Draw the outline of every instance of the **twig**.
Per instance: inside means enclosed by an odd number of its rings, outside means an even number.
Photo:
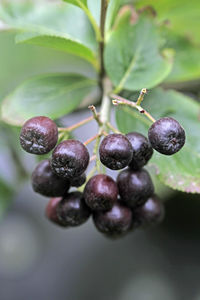
[[[98,114],[94,105],[90,105],[90,106],[87,107],[92,111],[93,115],[93,117],[97,122],[99,126],[102,126],[103,124],[101,120],[100,121],[100,117],[99,112]]]
[[[87,145],[98,138],[98,137],[101,135],[97,134],[96,135],[90,138],[84,142],[85,147]]]
[[[58,128],[58,131],[61,132],[66,132],[64,131],[70,132],[88,123],[93,120],[94,120],[94,116],[91,116],[71,126],[64,128]]]
[[[114,99],[112,101],[113,105],[119,106],[117,105],[124,105],[129,106],[136,109],[142,114],[143,114],[150,120],[154,123],[156,121],[148,112],[135,102],[133,102],[127,99],[117,95],[113,94],[111,94],[110,97]]]

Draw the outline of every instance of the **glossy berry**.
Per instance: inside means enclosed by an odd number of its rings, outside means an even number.
[[[89,154],[87,149],[82,143],[77,140],[66,140],[57,145],[57,146],[54,150],[52,156],[52,167],[55,173],[59,176],[65,178],[72,178],[79,177],[86,169],[88,165],[89,161]]]
[[[149,160],[152,156],[153,152],[153,149],[150,144],[147,138],[143,135],[139,133],[135,132],[131,132],[127,134],[126,135],[126,136],[131,144],[133,149],[133,156],[129,166],[132,170],[137,170],[141,169],[144,165],[146,165]]]
[[[56,197],[58,198],[51,198],[48,203],[46,207],[46,209],[45,214],[48,219],[52,222],[60,226],[65,227],[66,227],[63,223],[63,222],[58,219],[57,214],[57,207],[58,203],[63,199],[60,197]]]
[[[44,196],[51,197],[57,197],[62,196],[69,190],[70,184],[68,180],[59,177],[55,174],[53,172],[51,168],[50,161],[48,160],[43,160],[43,161],[39,163],[35,169],[32,174],[32,186],[34,191]]]
[[[111,134],[107,136],[106,136],[101,143],[99,150],[100,158],[101,162],[107,167],[113,170],[118,170],[123,168],[127,166],[131,161],[133,153],[133,150],[131,144],[128,139],[124,135],[120,134]]]
[[[121,236],[128,232],[131,227],[132,223],[132,213],[131,209],[125,206],[119,202],[116,202],[110,211],[102,212],[98,211],[93,213],[93,220],[95,225],[98,230],[108,236],[115,237]]]
[[[117,181],[119,192],[120,195],[122,200],[126,203],[126,205],[132,208],[143,204],[154,192],[154,187],[152,181],[148,172],[144,169],[142,169],[138,171],[134,171],[130,169],[126,169],[121,172],[118,176]]]
[[[30,153],[39,155],[48,153],[49,152],[54,148],[57,142],[58,138],[58,130],[56,125],[52,120],[47,117],[42,116],[38,116],[30,119],[26,121],[21,130],[20,137],[20,143],[22,147],[25,151]]]
[[[84,190],[84,198],[86,202],[87,205],[93,210],[110,210],[114,204],[117,200],[118,192],[118,188],[116,182],[109,176],[103,174],[100,174],[93,176],[87,183]]]
[[[83,185],[86,181],[86,174],[84,173],[82,174],[78,177],[72,178],[70,181],[71,186],[74,187],[79,187]]]
[[[156,225],[162,221],[164,217],[164,205],[156,195],[154,195],[148,199],[143,205],[139,207],[134,210],[134,219],[137,225],[137,226],[146,227]]]
[[[67,226],[78,226],[85,222],[86,222],[90,215],[90,210],[85,203],[84,199],[83,198],[83,194],[79,192],[72,192],[68,194],[67,194],[58,205],[57,208],[57,214],[58,218],[61,222]]]
[[[158,120],[154,123],[152,125],[149,130],[148,134],[149,140],[153,148],[157,151],[163,154],[167,155],[171,155],[177,152],[182,148],[185,143],[185,132],[184,130],[179,123],[175,119],[167,117],[165,117]]]

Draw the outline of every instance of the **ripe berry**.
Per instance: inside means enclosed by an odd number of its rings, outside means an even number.
[[[158,120],[154,123],[152,125],[149,130],[148,135],[151,144],[154,149],[159,152],[166,155],[171,155],[177,152],[182,148],[185,143],[185,132],[183,128],[181,126],[175,119],[167,117],[165,117]]]
[[[48,197],[55,197],[62,196],[69,190],[70,184],[68,180],[59,177],[55,174],[53,172],[51,168],[50,161],[48,160],[43,160],[43,161],[39,163],[35,169],[32,174],[32,186],[34,191]]]
[[[89,154],[87,149],[82,143],[77,140],[66,140],[62,142],[54,149],[52,156],[52,167],[55,173],[59,176],[64,178],[68,178],[70,179],[74,177],[79,177],[86,169],[88,165],[89,161]]]
[[[119,202],[116,202],[110,211],[103,212],[99,211],[93,213],[93,220],[95,225],[98,230],[108,236],[112,237],[116,237],[122,235],[123,235],[128,232],[131,227],[132,223],[132,213],[131,209],[125,206]]]
[[[110,210],[114,204],[117,200],[118,193],[118,189],[117,185],[113,179],[109,176],[103,174],[99,174],[94,176],[87,182],[87,183],[84,190],[84,198],[86,202],[87,205],[93,210]]]
[[[49,152],[54,148],[57,142],[58,138],[58,130],[56,125],[52,120],[47,117],[42,116],[38,116],[30,119],[26,121],[21,130],[20,137],[20,143],[22,147],[25,151],[30,153],[39,155],[48,153]]]
[[[100,158],[101,162],[107,167],[113,170],[118,170],[123,168],[127,166],[131,161],[133,153],[133,150],[131,144],[127,138],[124,135],[120,134],[111,134],[107,136],[106,136],[101,143],[99,150]]]
[[[78,177],[72,178],[70,181],[71,186],[74,187],[79,187],[83,185],[86,181],[86,174],[84,173],[82,174]]]
[[[129,166],[132,170],[137,170],[141,168],[145,165],[146,165],[149,160],[152,156],[153,152],[153,150],[147,138],[143,135],[139,133],[135,132],[131,132],[127,134],[126,135],[126,136],[131,144],[133,149],[133,156]]]
[[[61,222],[67,226],[76,226],[80,225],[85,222],[86,222],[90,215],[90,210],[85,203],[84,199],[83,198],[83,194],[79,192],[72,192],[68,194],[67,194],[58,205],[57,208],[57,214],[58,218]]]
[[[121,198],[126,204],[128,206],[132,208],[143,204],[154,192],[154,187],[150,176],[148,172],[144,169],[142,169],[138,171],[134,171],[130,169],[126,169],[121,172],[118,176],[117,180],[119,191]]]
[[[139,207],[134,210],[134,219],[137,225],[142,227],[146,227],[158,224],[159,223],[163,220],[164,216],[164,205],[156,195],[154,195],[148,199],[144,204],[144,205]]]
[[[57,211],[56,213],[58,203],[63,199],[60,197],[56,198],[51,198],[48,203],[46,207],[46,211],[45,213],[47,218],[54,223],[63,227],[65,227],[65,226],[62,221],[59,220],[57,216]]]

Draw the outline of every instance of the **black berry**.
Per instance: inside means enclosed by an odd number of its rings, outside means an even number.
[[[106,212],[102,212],[98,211],[93,213],[93,220],[95,225],[98,230],[108,236],[112,237],[116,237],[121,236],[128,232],[131,227],[132,223],[132,213],[131,209],[125,206],[119,202],[118,202],[116,203],[115,203],[111,210]]]
[[[65,227],[66,227],[63,223],[63,222],[58,219],[57,214],[57,207],[58,203],[63,199],[60,197],[56,198],[51,198],[48,203],[46,207],[46,211],[45,214],[48,219],[52,222],[60,226]]]
[[[154,192],[154,187],[150,176],[148,172],[144,169],[142,169],[138,171],[134,171],[130,169],[126,169],[121,172],[118,176],[117,180],[119,191],[121,198],[126,204],[128,206],[132,208],[143,204]]]
[[[21,130],[20,137],[20,143],[22,147],[25,151],[30,153],[39,155],[48,153],[49,152],[54,148],[57,142],[58,138],[58,130],[56,125],[52,120],[47,117],[42,116],[38,116],[30,119],[26,121]]]
[[[163,154],[167,155],[171,155],[177,152],[182,148],[185,143],[185,132],[184,130],[179,123],[175,119],[167,117],[165,117],[158,120],[154,123],[152,125],[149,130],[148,134],[149,140],[153,148],[157,151]]]
[[[69,190],[70,184],[68,180],[59,177],[55,174],[53,172],[51,168],[50,161],[48,160],[43,160],[43,161],[39,163],[35,169],[32,174],[32,186],[34,191],[44,196],[51,197],[57,197],[62,196]]]
[[[87,205],[93,210],[110,210],[114,204],[117,200],[118,192],[118,188],[116,182],[109,176],[103,174],[100,174],[93,176],[87,183],[84,190],[84,198],[86,202]]]
[[[79,187],[83,185],[86,181],[86,174],[84,173],[82,174],[78,177],[72,178],[70,181],[71,186],[74,187]]]
[[[57,145],[57,146],[54,150],[52,156],[52,167],[54,171],[57,175],[62,177],[65,178],[72,178],[79,177],[86,169],[88,165],[89,161],[89,154],[87,149],[82,143],[77,140],[66,140]]]
[[[101,162],[107,167],[113,170],[118,170],[123,168],[127,166],[131,161],[133,153],[133,150],[131,144],[127,138],[124,135],[120,134],[111,134],[107,136],[106,136],[101,143],[99,150],[100,158]]]
[[[153,150],[147,138],[143,135],[139,133],[135,132],[131,132],[127,134],[126,135],[126,136],[131,144],[133,149],[133,156],[129,166],[132,170],[137,170],[141,168],[145,165],[146,165],[149,160],[152,156],[153,152]]]
[[[146,227],[154,225],[156,225],[162,221],[164,217],[164,205],[156,195],[154,195],[148,199],[143,205],[135,209],[133,213],[134,213],[134,219],[137,225],[137,226]]]
[[[83,198],[83,194],[79,192],[72,192],[68,194],[67,194],[58,205],[57,208],[57,214],[58,218],[61,222],[67,226],[78,226],[85,222],[86,222],[90,215],[90,210],[85,203],[85,202]]]

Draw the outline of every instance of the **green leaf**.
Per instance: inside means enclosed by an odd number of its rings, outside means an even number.
[[[200,44],[200,29],[199,31],[200,23],[200,19],[199,15],[200,9],[200,0],[189,0],[191,1],[185,0],[161,0],[157,1],[153,0],[137,0],[137,7],[140,8],[146,6],[152,6],[156,11],[158,15],[158,20],[162,22],[167,20],[171,29],[175,32],[186,35],[192,40],[199,44]]]
[[[101,7],[101,0],[87,0],[87,4],[88,8],[92,14],[97,24],[100,25],[100,21]]]
[[[4,122],[14,125],[20,126],[28,119],[34,116],[40,115],[44,115],[54,119],[58,118],[76,109],[83,100],[86,95],[96,86],[96,81],[92,80],[81,75],[73,74],[54,74],[48,75],[38,76],[26,81],[4,100],[2,104],[1,116]]]
[[[106,31],[109,31],[111,28],[114,22],[116,16],[119,10],[121,4],[121,0],[110,0],[109,3],[107,12],[106,21]]]
[[[10,1],[5,4],[0,4],[0,16],[4,21],[7,24],[12,28],[18,30],[19,33],[17,37],[17,42],[26,42],[37,45],[49,47],[77,55],[87,60],[97,68],[97,56],[96,58],[97,45],[94,33],[86,15],[80,8],[68,5],[64,3],[58,4],[53,3],[37,4],[32,1],[27,3],[14,3]]]
[[[1,177],[0,180],[0,192],[1,190],[0,195],[0,219],[2,218],[5,212],[8,208],[12,199],[13,192],[10,188],[4,181]]]
[[[119,92],[123,89],[132,90],[132,91],[142,89],[143,87],[150,88],[154,87],[164,80],[171,70],[172,66],[172,58],[171,51],[166,50],[159,54],[159,40],[156,27],[151,19],[143,17],[140,17],[139,21],[135,24],[131,24],[130,13],[129,10],[120,20],[116,29],[112,31],[105,48],[105,67],[109,76],[116,88],[115,92]]]
[[[166,40],[165,47],[169,48],[173,48],[175,50],[174,63],[172,70],[172,71],[169,75],[165,80],[167,82],[181,82],[193,80],[200,78],[200,46],[195,45],[188,39],[184,37],[182,37],[168,30],[165,31],[160,33],[165,37]]]
[[[154,151],[153,157],[150,161],[149,165],[161,181],[172,188],[185,192],[200,193],[200,138],[199,140],[200,124],[199,117],[200,105],[192,99],[174,91],[165,91],[159,88],[158,88],[151,91],[146,97],[144,101],[144,108],[152,114],[157,119],[166,116],[172,117],[179,121],[184,128],[186,133],[186,144],[181,150],[181,151],[172,156],[166,156]],[[149,128],[151,124],[143,115],[141,115],[136,111],[127,107],[119,107],[116,112],[116,120],[120,130],[125,133],[132,131],[139,131],[147,136]]]
[[[87,0],[63,0],[66,2],[77,6],[81,7],[81,4],[85,6],[87,6]]]

